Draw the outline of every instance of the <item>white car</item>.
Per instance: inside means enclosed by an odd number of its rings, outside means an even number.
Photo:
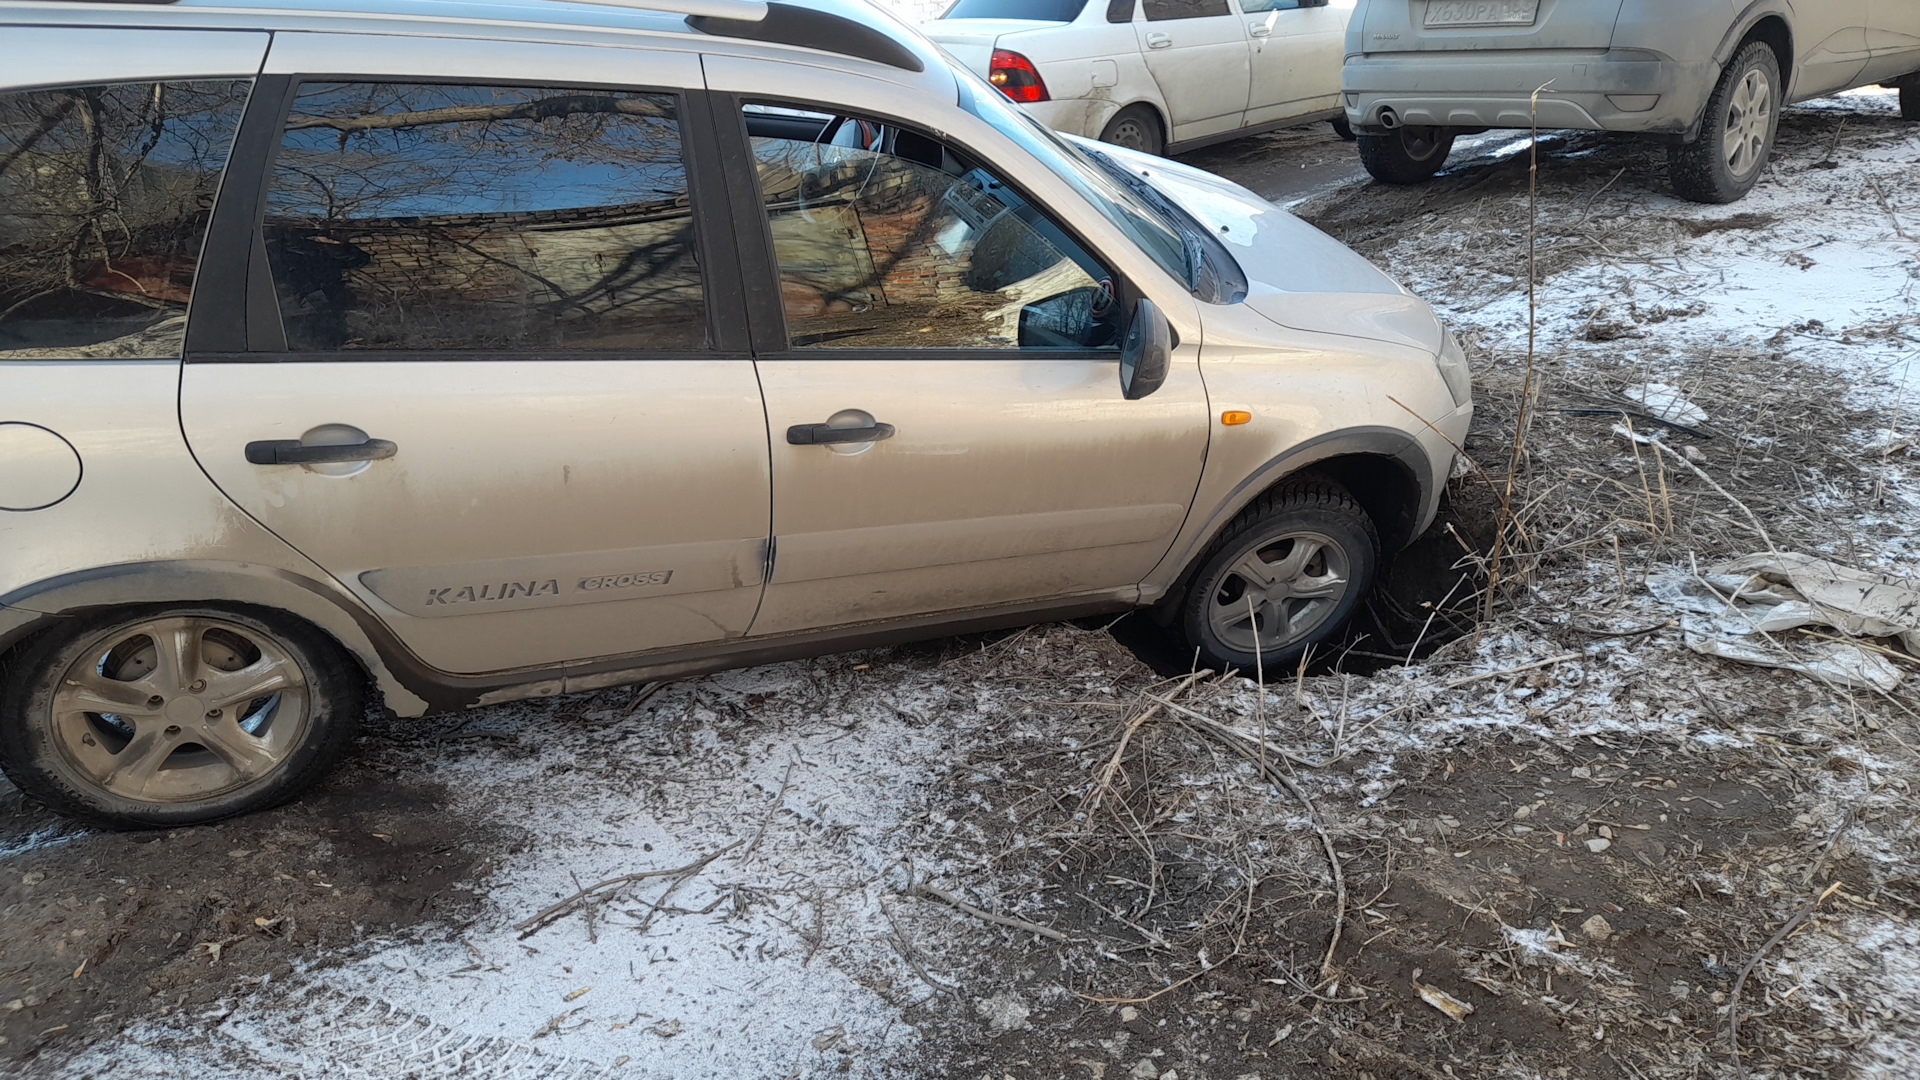
[[[939,18],[922,25],[923,32],[1053,129],[1156,154],[1180,151],[1276,128],[1330,119],[1344,138],[1349,136],[1339,97],[1345,34],[1355,0],[959,0]]]

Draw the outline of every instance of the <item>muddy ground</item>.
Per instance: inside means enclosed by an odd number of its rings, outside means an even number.
[[[1525,155],[1462,156],[1436,183],[1405,191],[1352,182],[1300,212],[1431,296],[1472,341],[1482,406],[1470,450],[1489,477],[1457,480],[1451,521],[1402,564],[1384,612],[1301,672],[1192,678],[1139,627],[1057,626],[851,656],[674,686],[643,702],[625,689],[425,721],[373,720],[351,765],[296,805],[201,829],[123,835],[66,826],[11,792],[0,798],[0,1063],[17,1075],[475,1075],[494,1053],[535,1075],[1000,1077],[1148,1078],[1735,1077],[1729,1020],[1735,1018],[1747,1076],[1894,1077],[1920,1073],[1920,872],[1913,821],[1920,701],[1909,684],[1884,698],[1690,653],[1644,583],[1663,569],[1754,549],[1740,513],[1680,469],[1657,476],[1605,419],[1539,412],[1517,475],[1538,537],[1488,618],[1478,598],[1523,394],[1514,307],[1526,217]],[[1663,195],[1664,151],[1632,141],[1554,134],[1542,143],[1548,283],[1617,265],[1644,291],[1609,307],[1565,304],[1543,322],[1550,406],[1612,401],[1634,380],[1668,378],[1709,409],[1719,438],[1694,449],[1781,540],[1857,564],[1902,566],[1914,522],[1906,452],[1861,447],[1908,424],[1898,405],[1848,394],[1867,378],[1818,349],[1892,361],[1913,351],[1907,323],[1843,308],[1814,328],[1755,309],[1748,338],[1710,327],[1687,295],[1686,260],[1735,235],[1765,249],[1774,223],[1833,213],[1831,234],[1875,228],[1877,282],[1912,272],[1902,219],[1920,142],[1876,100],[1788,110],[1773,174],[1748,208],[1693,208]],[[683,892],[589,907],[523,940],[514,925],[592,874],[685,861],[736,844]],[[1193,160],[1278,197],[1297,167],[1335,168],[1351,150],[1320,128],[1212,148]],[[658,975],[684,955],[680,994],[735,992],[738,1005],[674,1006]],[[519,982],[548,979],[538,1012],[499,1012]],[[1782,239],[1768,264],[1828,258],[1833,248]],[[731,969],[700,948],[725,929]],[[624,988],[607,985],[607,955],[623,958]],[[784,1022],[801,1035],[753,1041]],[[1274,759],[1242,753],[1257,734]]]

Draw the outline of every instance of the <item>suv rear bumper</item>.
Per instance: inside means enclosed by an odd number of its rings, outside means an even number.
[[[1473,128],[1526,128],[1531,126],[1530,101],[1535,89],[1551,83],[1538,100],[1538,127],[1683,134],[1691,132],[1719,73],[1712,61],[1682,63],[1648,51],[1608,49],[1375,53],[1347,58],[1342,73],[1343,102],[1350,125],[1380,129],[1382,112],[1391,109],[1397,124]]]

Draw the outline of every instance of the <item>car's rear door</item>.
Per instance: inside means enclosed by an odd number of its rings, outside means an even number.
[[[1228,6],[1238,0],[1142,0],[1140,18],[1133,23],[1141,51],[1169,112],[1169,142],[1182,142],[1240,128],[1249,101],[1251,47],[1239,13]]]
[[[278,33],[240,140],[259,168],[257,186],[228,183],[209,244],[236,270],[223,284],[231,318],[196,308],[181,389],[181,422],[200,465],[237,505],[356,591],[422,660],[445,671],[478,672],[676,647],[744,635],[762,595],[770,490],[764,411],[739,312],[723,210],[698,187],[705,133],[695,54],[451,39]]]
[[[1347,21],[1352,12],[1352,0],[1331,4],[1323,0],[1233,0],[1242,13],[1252,49],[1250,101],[1243,125],[1252,126],[1336,108],[1339,104],[1340,77]]]
[[[986,126],[942,100],[920,99],[862,79],[747,60],[709,56],[709,85],[736,95],[734,159],[744,165],[733,192],[744,246],[758,242],[763,271],[749,278],[758,365],[769,411],[774,481],[774,568],[753,636],[1026,603],[1124,601],[1165,554],[1188,511],[1204,460],[1209,430],[1192,299],[1163,279],[1155,285],[1182,338],[1171,377],[1154,395],[1129,402],[1119,392],[1114,289],[1128,291],[1119,271],[1144,259],[1094,251],[1068,219],[1041,203],[1035,189],[1064,182],[983,157],[962,138]]]
[[[1793,4],[1792,29],[1799,73],[1787,91],[1795,101],[1847,87],[1853,84],[1866,65],[1870,51],[1866,26],[1870,0],[1818,0]]]
[[[1894,79],[1920,70],[1920,3],[1915,0],[1868,0],[1867,40],[1870,53],[1869,68],[1863,75],[1862,81]]]

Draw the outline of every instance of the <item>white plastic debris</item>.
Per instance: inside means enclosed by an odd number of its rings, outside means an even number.
[[[1663,383],[1651,382],[1641,386],[1625,389],[1622,395],[1644,405],[1648,413],[1668,422],[1690,426],[1697,426],[1706,422],[1708,416],[1704,409],[1692,402],[1678,388]]]
[[[1688,646],[1698,652],[1740,662],[1804,672],[1834,684],[1891,691],[1902,681],[1904,672],[1881,652],[1848,642],[1783,637],[1784,632],[1806,626],[1828,626],[1846,636],[1893,638],[1909,652],[1920,656],[1920,582],[1859,570],[1804,554],[1768,552],[1754,554],[1714,566],[1700,576],[1678,571],[1649,578],[1649,592],[1682,612],[1681,625]]]

